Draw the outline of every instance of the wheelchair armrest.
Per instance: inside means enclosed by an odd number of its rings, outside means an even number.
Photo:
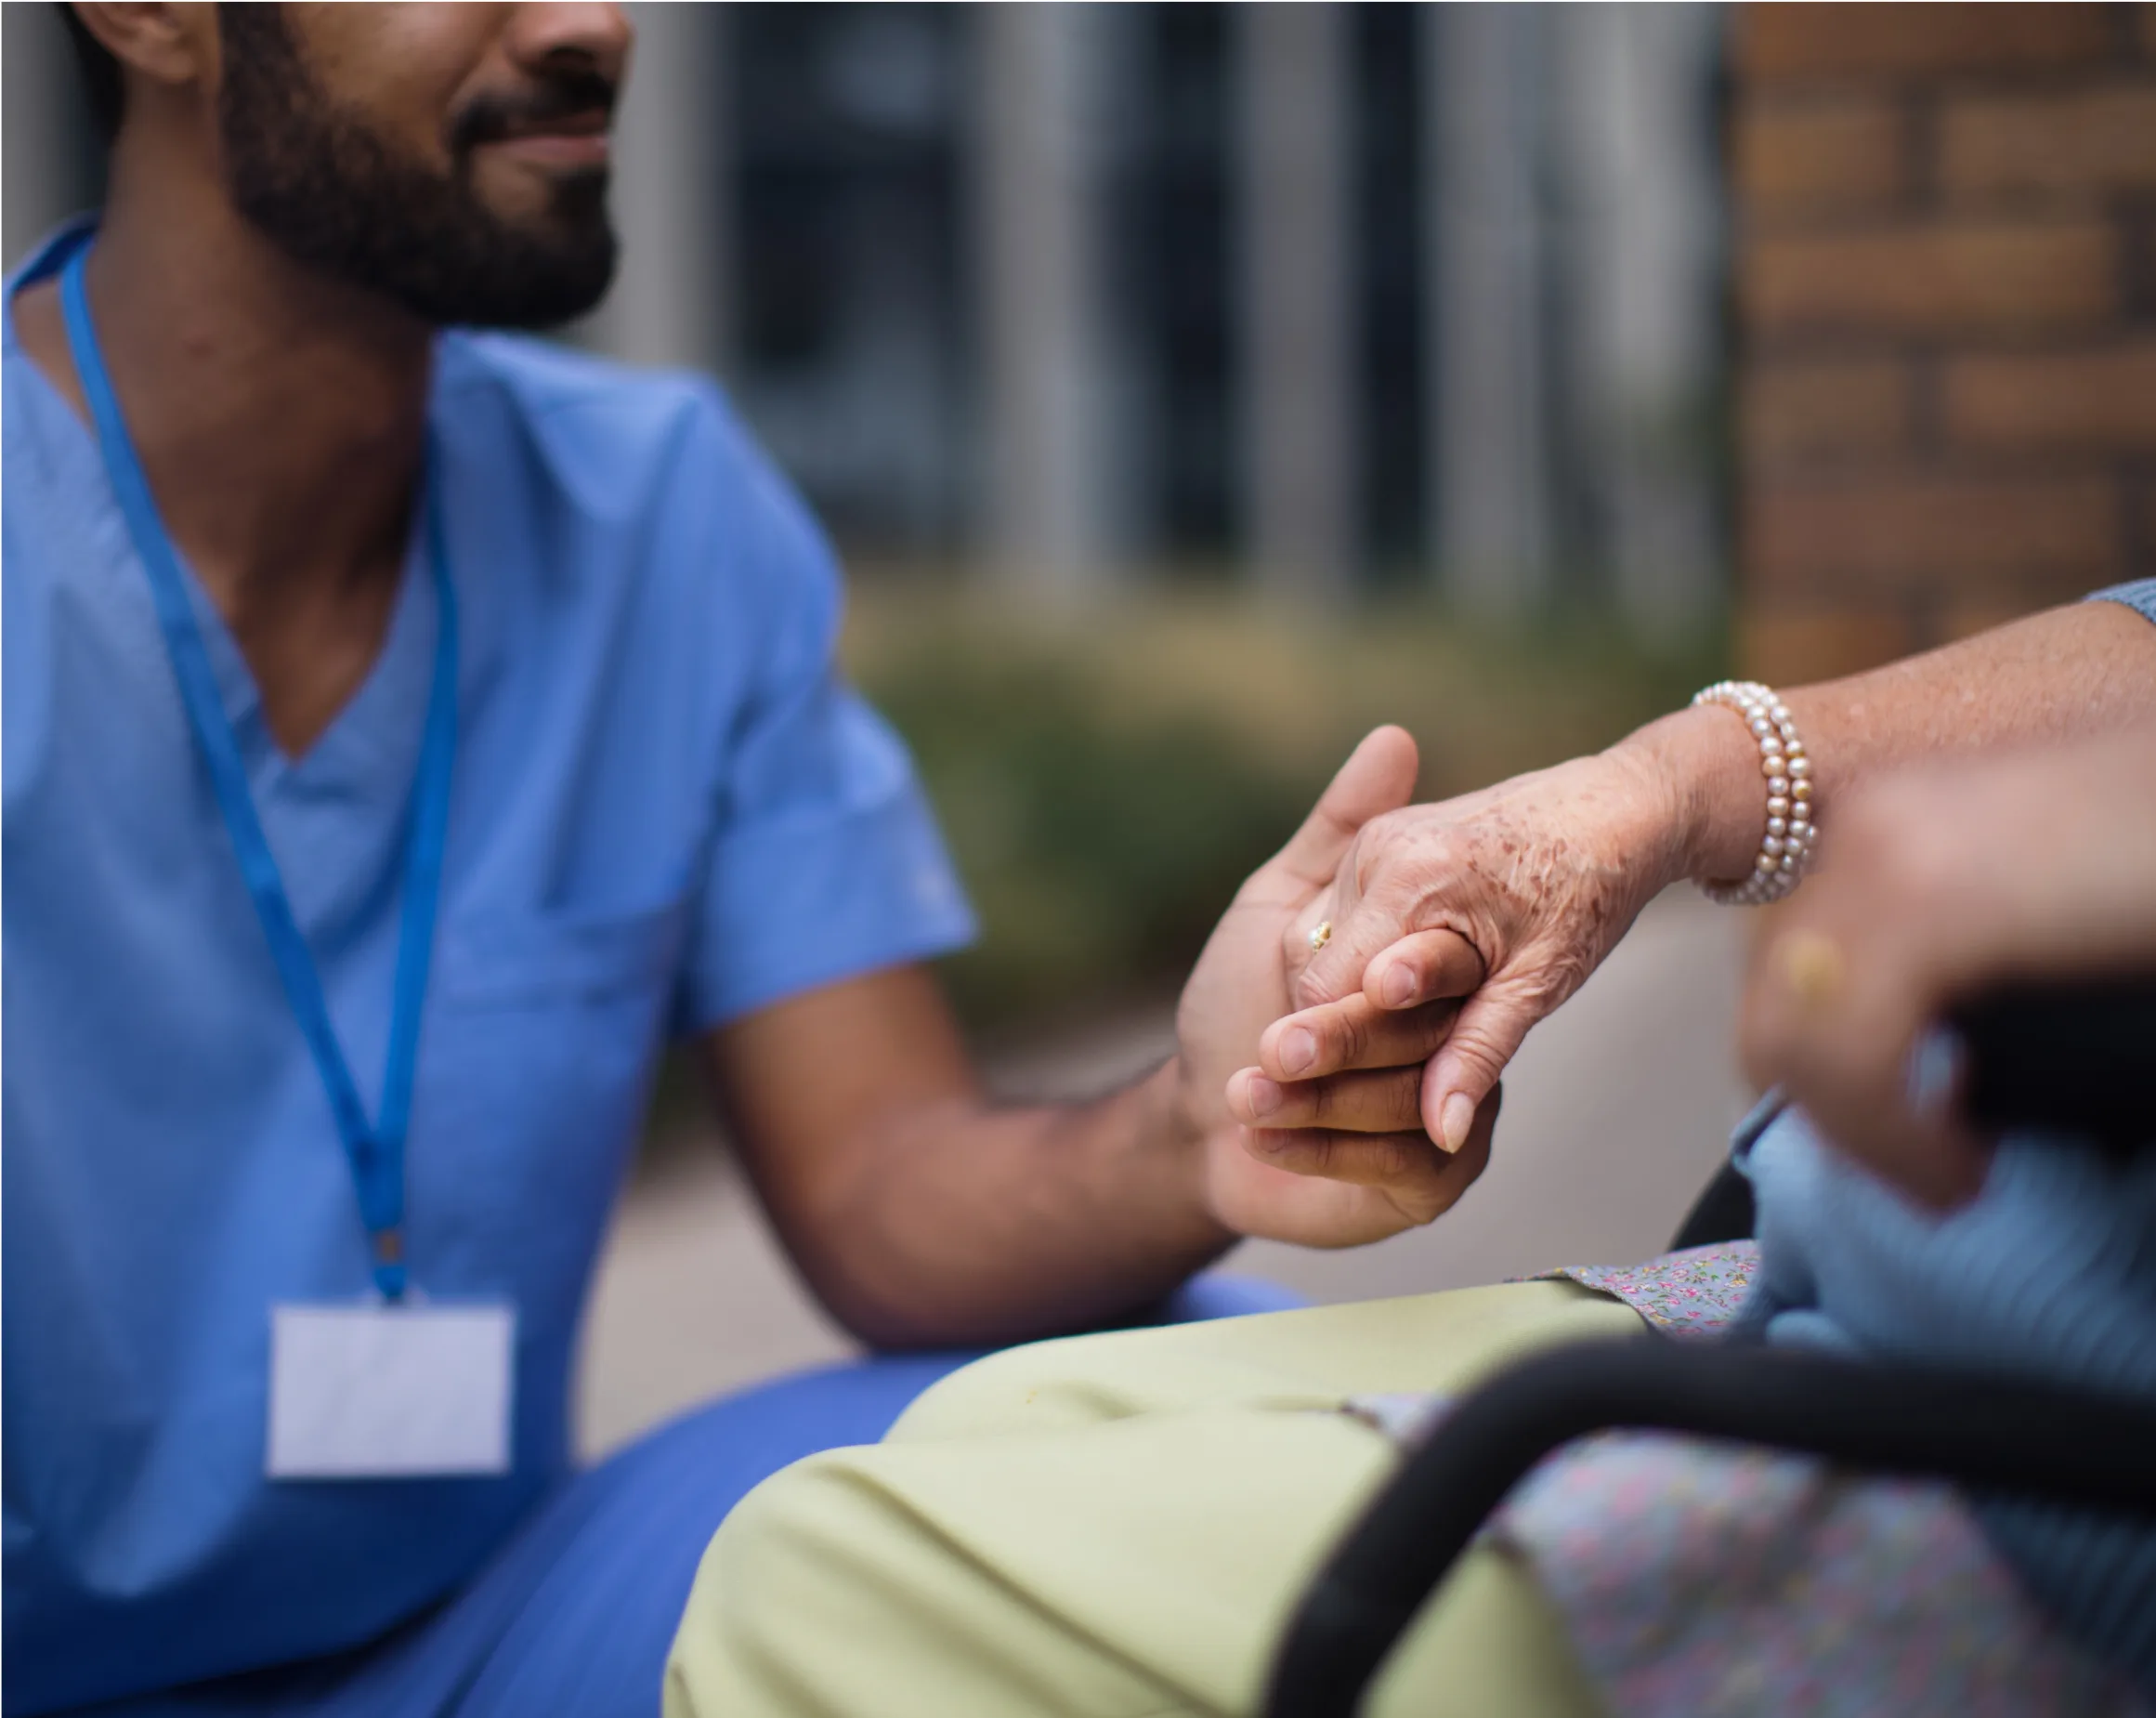
[[[1751,1185],[1732,1161],[1725,1161],[1702,1190],[1670,1242],[1669,1250],[1673,1252],[1753,1237],[1756,1226],[1756,1205]]]
[[[1764,1445],[1884,1474],[1929,1476],[2044,1501],[2156,1515],[2156,1406],[2096,1393],[1946,1369],[1882,1366],[1783,1349],[1698,1344],[1650,1338],[1566,1345],[1508,1368],[1460,1403],[1376,1499],[1305,1593],[1275,1659],[1264,1710],[1270,1718],[1347,1718],[1394,1642],[1507,1493],[1544,1455],[1578,1436],[1606,1427],[1661,1429]]]

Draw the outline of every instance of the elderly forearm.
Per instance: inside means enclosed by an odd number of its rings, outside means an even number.
[[[788,1237],[824,1304],[852,1331],[877,1346],[920,1348],[1000,1343],[1101,1325],[1163,1297],[1236,1239],[1208,1213],[1201,1194],[1200,1149],[1174,1117],[1172,1065],[1121,1092],[1088,1104],[1035,1107],[949,1106],[891,1119],[856,1143],[852,1174],[832,1178],[829,1200]]]
[[[1570,998],[1659,890],[1679,880],[1737,883],[1771,853],[1762,748],[1733,711],[1713,705],[1684,710],[1648,726],[1602,754],[1502,782],[1483,792],[1374,819],[1363,831],[1328,898],[1312,911],[1330,921],[1331,934],[1296,977],[1300,1025],[1314,1028],[1358,991],[1369,1004],[1394,1010],[1453,992],[1443,988],[1444,936],[1465,939],[1481,958],[1486,977],[1466,1000],[1425,1073],[1421,1112],[1432,1134],[1456,1144],[1532,1027]],[[2103,601],[2052,611],[1887,669],[1814,687],[1778,689],[1808,753],[1809,809],[1831,840],[1838,806],[1871,777],[1909,762],[2117,729],[2156,710],[2156,628],[2132,608]],[[1321,1058],[1318,1065],[1268,1072],[1311,1080],[1339,1071]],[[1772,808],[1795,824],[1795,770],[1788,803]]]
[[[1812,758],[1815,816],[1829,828],[1836,802],[1870,777],[1909,762],[2112,731],[2156,713],[2156,625],[2124,605],[2105,600],[2056,609],[1958,643],[1864,674],[1794,689],[1779,689]],[[1709,706],[1680,711],[1636,732],[1614,750],[1644,759],[1671,787],[1683,834],[1677,848],[1681,873],[1696,879],[1741,877],[1758,849],[1764,813],[1756,750],[1732,712]]]

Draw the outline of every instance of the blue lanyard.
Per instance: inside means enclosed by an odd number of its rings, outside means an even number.
[[[150,587],[180,692],[248,888],[289,1002],[317,1066],[352,1173],[363,1223],[369,1234],[373,1278],[385,1298],[399,1300],[407,1286],[402,1240],[405,1153],[423,1005],[434,938],[456,728],[457,615],[432,458],[426,486],[425,526],[438,606],[438,637],[424,740],[413,792],[386,1069],[379,1121],[371,1124],[336,1035],[316,966],[296,921],[250,793],[244,765],[194,617],[186,584],[128,434],[96,339],[84,282],[86,243],[66,263],[59,287],[73,361],[93,417],[106,468]]]

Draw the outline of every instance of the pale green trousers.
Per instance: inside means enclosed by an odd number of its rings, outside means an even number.
[[[819,1454],[774,1476],[739,1503],[708,1548],[673,1648],[665,1691],[665,1718],[986,1718],[999,1714],[1244,1714],[1256,1711],[1272,1652],[1300,1590],[1367,1499],[1397,1467],[1397,1453],[1380,1434],[1339,1410],[1351,1394],[1466,1389],[1495,1366],[1565,1339],[1637,1335],[1642,1324],[1627,1307],[1568,1282],[1541,1281],[1207,1323],[1078,1337],[1006,1351],[967,1367],[924,1393],[880,1445]],[[1366,1711],[1427,1718],[1591,1718],[1598,1709],[1531,1575],[1497,1550],[1473,1551],[1430,1603],[1383,1672]]]

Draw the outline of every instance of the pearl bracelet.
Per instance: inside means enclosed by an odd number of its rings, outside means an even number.
[[[1756,682],[1722,681],[1703,689],[1692,701],[1694,706],[1719,704],[1733,710],[1744,720],[1757,746],[1768,794],[1766,833],[1751,875],[1736,883],[1702,882],[1699,886],[1713,901],[1730,905],[1763,905],[1784,898],[1796,888],[1817,844],[1818,831],[1811,820],[1811,766],[1788,709],[1770,688]]]

